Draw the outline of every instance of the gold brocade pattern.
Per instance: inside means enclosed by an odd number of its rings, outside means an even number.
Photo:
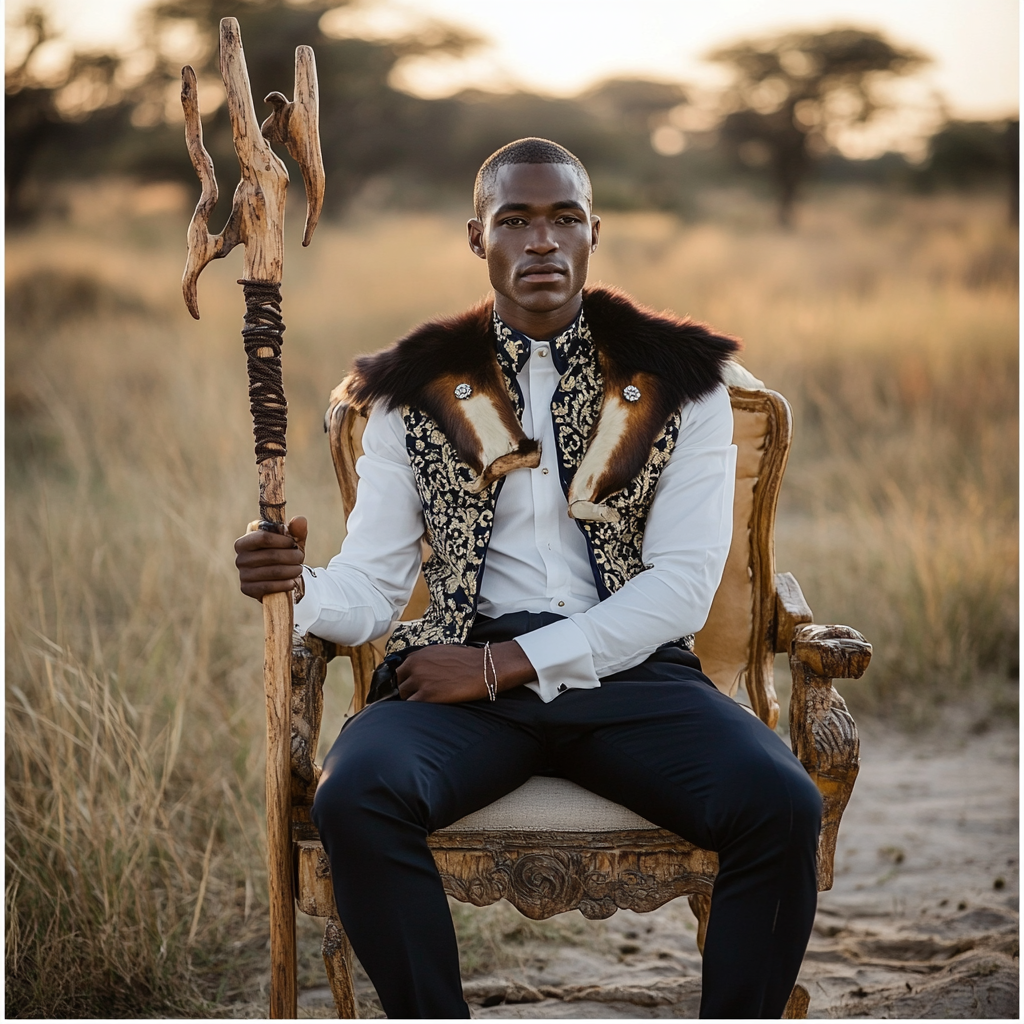
[[[467,488],[473,477],[471,468],[461,460],[435,420],[418,409],[406,407],[403,412],[407,434],[407,448],[424,514],[426,538],[433,551],[423,569],[431,600],[423,619],[398,623],[388,643],[388,653],[436,643],[464,643],[475,619],[479,585],[502,480],[473,495]],[[656,439],[646,465],[630,484],[606,500],[621,515],[618,523],[576,521],[587,538],[596,585],[602,599],[619,590],[627,581],[643,571],[642,548],[644,528],[658,480],[678,437],[680,414],[674,414]],[[559,368],[566,366],[552,399],[552,413],[562,489],[566,496],[573,476],[582,461],[603,401],[603,380],[593,340],[582,314],[573,325],[550,343]],[[529,357],[529,342],[494,316],[497,359],[516,414],[521,420],[524,402],[515,377]],[[692,647],[692,638],[684,638],[684,645]]]
[[[629,580],[647,568],[642,559],[642,543],[646,521],[660,475],[668,461],[678,436],[681,416],[676,412],[657,436],[647,463],[629,485],[608,498],[606,504],[618,511],[620,518],[618,523],[584,520],[576,521],[587,537],[599,593],[602,599],[617,591]],[[573,477],[582,462],[599,414],[604,391],[599,361],[588,326],[581,319],[578,332],[578,343],[569,355],[569,365],[561,378],[552,400],[552,412],[562,486],[567,495]]]

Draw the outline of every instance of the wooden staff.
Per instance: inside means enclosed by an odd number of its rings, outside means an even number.
[[[220,22],[220,71],[225,85],[234,143],[242,172],[227,223],[218,235],[210,235],[207,222],[219,195],[212,161],[203,144],[195,71],[188,65],[181,70],[186,145],[203,189],[188,230],[188,256],[182,283],[186,306],[198,320],[197,281],[202,269],[213,259],[222,258],[239,243],[244,245],[246,324],[242,333],[246,349],[259,478],[260,528],[285,532],[285,438],[287,409],[281,375],[280,348],[284,325],[279,306],[283,267],[283,230],[288,172],[268,142],[282,142],[298,163],[306,186],[307,208],[303,245],[308,245],[322,209],[325,182],[318,130],[318,90],[314,54],[308,45],[296,48],[294,103],[275,91],[265,99],[275,110],[260,127],[254,109],[238,23],[233,17]],[[290,593],[275,593],[263,598],[265,643],[264,676],[267,716],[267,764],[266,771],[268,866],[271,938],[270,1017],[296,1017],[295,917],[291,857],[290,812],[291,657],[292,602]]]

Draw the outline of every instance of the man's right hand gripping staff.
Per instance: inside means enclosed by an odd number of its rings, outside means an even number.
[[[307,520],[300,516],[289,520],[286,534],[260,528],[259,522],[250,523],[248,532],[236,540],[234,546],[236,554],[235,564],[239,574],[240,590],[247,596],[261,601],[266,594],[296,590],[296,580],[301,579],[308,528]]]

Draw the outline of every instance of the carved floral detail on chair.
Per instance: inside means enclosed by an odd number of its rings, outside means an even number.
[[[661,848],[638,856],[635,836],[631,834],[632,850],[578,847],[570,849],[553,846],[525,849],[435,847],[434,854],[447,893],[457,900],[483,907],[505,898],[524,915],[536,921],[577,908],[588,919],[605,919],[621,908],[646,913],[684,894],[710,894],[717,869],[717,858],[702,849]]]

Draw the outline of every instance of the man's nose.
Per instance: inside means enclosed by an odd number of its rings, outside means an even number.
[[[558,250],[558,245],[554,233],[549,225],[541,224],[532,228],[527,242],[526,251],[535,254],[543,255]]]

